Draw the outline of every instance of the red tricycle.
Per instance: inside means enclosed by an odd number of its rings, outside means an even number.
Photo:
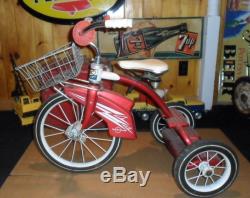
[[[102,62],[100,51],[94,43],[96,30],[126,28],[132,26],[132,19],[111,19],[103,21],[93,22],[85,20],[76,24],[73,30],[73,36],[75,43],[71,43],[36,60],[15,68],[28,82],[35,92],[53,87],[57,93],[44,104],[38,113],[34,127],[35,138],[40,149],[47,159],[55,165],[68,171],[79,172],[90,171],[101,167],[109,162],[118,152],[122,139],[136,139],[136,130],[132,112],[131,111],[135,102],[111,90],[103,89],[102,80],[107,80],[133,87],[136,90],[141,92],[148,97],[157,109],[158,117],[162,118],[165,122],[154,122],[156,130],[153,134],[159,141],[164,142],[175,159],[173,167],[173,175],[180,189],[191,196],[208,197],[216,195],[227,189],[234,181],[238,172],[238,163],[237,156],[228,146],[218,142],[202,140],[184,116],[176,108],[168,108],[165,102],[154,89],[143,82],[125,75],[120,75],[108,70]],[[118,61],[118,65],[125,70],[143,70],[146,78],[159,78],[169,68],[165,62],[155,59],[146,60],[125,60]],[[96,55],[91,64],[88,80],[77,78],[84,62],[84,58],[78,46],[90,46]],[[162,125],[167,127],[158,127]]]

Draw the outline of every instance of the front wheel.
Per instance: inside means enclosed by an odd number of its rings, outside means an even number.
[[[150,120],[150,128],[153,135],[156,140],[161,143],[165,143],[163,139],[162,131],[166,128],[167,128],[167,123],[165,119],[161,115],[157,110],[152,116]],[[190,110],[184,106],[183,105],[177,104],[171,103],[173,104],[168,104],[168,107],[169,109],[173,108],[175,109],[183,115],[189,125],[190,126],[194,128],[195,126],[195,120],[194,116]]]
[[[174,163],[173,170],[173,174],[176,181],[179,187],[186,193],[192,196],[199,197],[211,197],[216,195],[226,190],[234,181],[238,173],[238,162],[237,157],[231,149],[225,145],[221,143],[210,141],[200,140],[185,148],[182,152],[176,159]]]
[[[110,137],[108,134],[108,129],[107,125],[102,118],[98,117],[94,112],[92,115],[91,121],[86,129],[82,129],[81,125],[84,113],[84,106],[66,98],[61,95],[54,95],[43,107],[38,114],[34,130],[34,135],[40,149],[47,159],[57,166],[67,170],[76,172],[81,171],[88,171],[96,169],[104,165],[114,157],[118,150],[121,140],[120,138]]]

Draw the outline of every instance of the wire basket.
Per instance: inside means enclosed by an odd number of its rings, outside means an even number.
[[[56,50],[52,51],[40,58],[20,66],[16,67],[15,70],[19,72],[23,78],[27,81],[33,90],[37,92],[44,89],[54,86],[60,83],[76,77],[79,73],[83,64],[84,60],[83,56],[81,55],[80,50],[74,43],[70,43]]]

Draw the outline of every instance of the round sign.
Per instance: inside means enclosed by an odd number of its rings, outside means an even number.
[[[100,16],[104,14],[111,9],[113,11],[119,8],[124,1],[125,0],[20,0],[23,7],[36,16],[52,22],[61,23],[71,23],[82,19],[88,17],[94,18]]]

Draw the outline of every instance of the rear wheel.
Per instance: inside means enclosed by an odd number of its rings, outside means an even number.
[[[210,141],[200,140],[185,148],[177,158],[176,158],[173,169],[173,174],[176,181],[179,187],[186,193],[192,196],[201,197],[211,197],[216,195],[226,190],[234,181],[238,173],[238,162],[237,157],[231,149],[227,146],[221,143]]]
[[[56,95],[48,101],[38,114],[34,131],[36,140],[40,149],[47,159],[57,166],[70,171],[88,171],[96,169],[104,165],[114,157],[118,150],[121,142],[120,138],[110,137],[108,134],[108,128],[104,120],[93,113],[91,121],[86,129],[82,129],[81,124],[84,113],[84,106],[75,102],[71,101],[63,96],[59,95]]]
[[[250,116],[250,77],[241,77],[243,78],[239,78],[235,83],[233,91],[232,100],[234,105],[238,111],[239,112],[244,115],[249,116]]]
[[[163,139],[162,131],[166,128],[168,127],[165,118],[161,117],[161,115],[157,110],[152,116],[150,120],[150,128],[153,135],[156,140],[161,143],[165,143]],[[168,104],[168,108],[174,108],[182,114],[190,126],[194,128],[195,126],[195,119],[191,111],[184,106],[179,104]]]

